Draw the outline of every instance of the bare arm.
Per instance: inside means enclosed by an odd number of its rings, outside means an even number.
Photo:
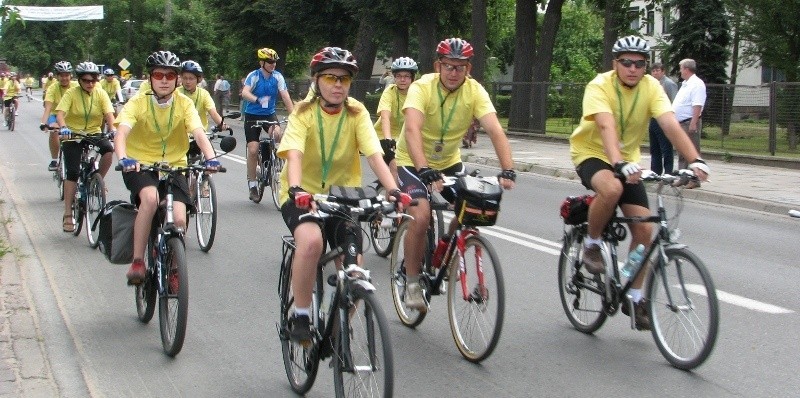
[[[62,127],[66,127],[65,118],[66,113],[63,111],[58,111],[56,115],[56,118],[58,126],[64,128]]]
[[[104,115],[106,122],[106,123],[108,126],[112,126],[112,130],[115,123],[115,118],[113,112],[109,112]]]
[[[223,121],[222,117],[221,116],[217,111],[215,108],[212,108],[208,110],[208,112],[214,122],[217,126],[221,126]]]
[[[624,160],[619,148],[620,143],[617,136],[616,125],[616,121],[611,113],[602,112],[594,115],[595,122],[600,132],[601,138],[603,143],[604,149],[610,163],[613,165]]]
[[[392,139],[391,130],[391,111],[387,110],[380,111],[381,127],[381,131],[384,139]]]
[[[202,127],[200,127],[192,131],[193,138],[204,155],[205,159],[213,159],[216,155],[214,149],[204,131]]]
[[[131,129],[128,125],[120,124],[117,129],[114,142],[114,151],[118,159],[127,158],[126,147],[126,141],[127,137],[131,130]]]
[[[498,119],[496,113],[489,113],[478,119],[481,125],[486,131],[489,136],[501,165],[502,170],[511,170],[515,167],[511,153],[510,144],[504,130],[500,124]],[[513,189],[515,184],[513,180],[501,179],[501,184],[504,189]]]
[[[247,85],[245,85],[242,90],[242,98],[243,98],[250,102],[257,102],[258,98],[253,94],[252,93],[252,87]]]
[[[294,104],[288,91],[289,90],[283,90],[285,91],[280,91],[280,95],[288,113],[292,113],[294,106]]]
[[[44,111],[41,120],[40,124],[46,124],[49,116],[50,115],[53,104],[51,101],[45,101],[44,104]]]
[[[375,173],[382,185],[386,188],[386,192],[391,192],[398,189],[397,184],[389,169],[379,152],[367,157],[367,159],[371,168]]]
[[[290,187],[295,186],[301,186],[302,180],[302,163],[303,153],[298,150],[288,150],[286,154],[287,166],[287,181]]]
[[[701,115],[702,110],[702,106],[698,105],[694,105],[692,108],[692,116],[689,127],[689,132],[693,133],[697,131],[698,127],[698,122]]]

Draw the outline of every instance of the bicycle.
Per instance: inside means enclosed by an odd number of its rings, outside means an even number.
[[[66,171],[64,167],[64,162],[63,153],[59,144],[57,160],[57,164],[56,168],[53,172],[52,178],[56,183],[59,194],[59,199],[64,201],[64,182],[66,178]],[[61,130],[57,127],[48,127],[43,130],[46,134],[50,134],[54,133],[57,134]]]
[[[372,189],[331,187],[331,195],[313,195],[318,207],[318,213],[305,215],[300,217],[332,218],[343,218],[352,222],[346,237],[346,242],[322,255],[318,263],[316,282],[313,294],[311,310],[312,325],[315,335],[310,345],[292,341],[289,337],[288,323],[294,298],[290,287],[293,255],[296,247],[292,236],[283,236],[281,272],[279,279],[278,293],[280,298],[280,320],[277,324],[285,370],[292,389],[299,394],[305,394],[313,386],[321,360],[331,356],[336,397],[353,396],[393,396],[393,356],[390,342],[389,325],[374,293],[369,271],[357,265],[357,240],[361,233],[358,221],[375,213],[391,214],[395,212],[395,205],[386,201]],[[323,285],[325,265],[342,257],[343,266],[327,278],[327,284],[334,288],[326,292]]]
[[[662,191],[665,186],[681,185],[689,178],[696,181],[691,171],[684,170],[678,175],[658,175],[649,170],[642,173],[642,181],[658,182],[656,196],[657,214],[646,217],[613,217],[605,228],[602,237],[601,251],[606,270],[605,274],[593,275],[581,268],[583,241],[589,227],[585,221],[572,225],[565,224],[562,248],[558,265],[559,290],[563,309],[575,329],[587,334],[597,331],[609,316],[614,316],[624,299],[631,310],[631,328],[636,329],[633,304],[627,295],[633,280],[646,271],[645,298],[648,302],[652,335],[662,355],[676,368],[690,370],[702,364],[709,356],[716,342],[719,323],[719,312],[716,292],[710,275],[702,261],[683,244],[677,243],[679,232],[675,225],[683,202],[679,187],[675,189],[679,205],[677,215],[672,219],[667,218]],[[623,286],[618,267],[617,247],[626,237],[625,223],[643,223],[657,223],[658,230],[643,258],[642,265]]]
[[[16,112],[17,112],[16,100],[22,97],[17,95],[13,97],[13,102],[12,100],[10,106],[6,107],[5,122],[5,126],[8,127],[9,131],[14,131],[15,127]]]
[[[445,186],[455,186],[457,197],[455,211],[456,228],[454,234],[448,238],[446,250],[441,253],[440,260],[435,260],[434,249],[437,245],[437,234],[443,238],[443,227],[435,228],[434,223],[443,224],[436,216],[432,218],[426,235],[424,255],[419,277],[425,299],[429,304],[433,296],[447,294],[448,318],[453,339],[461,355],[470,362],[478,363],[489,357],[496,347],[502,331],[505,300],[503,276],[499,259],[491,243],[481,234],[477,227],[493,225],[499,212],[500,197],[502,190],[496,177],[478,177],[474,175],[455,177],[445,177]],[[405,305],[404,298],[407,281],[404,262],[405,236],[410,224],[405,219],[397,231],[390,260],[390,270],[392,297],[398,317],[405,326],[413,328],[421,324],[428,312],[415,310]],[[481,198],[475,203],[471,188],[476,186],[493,193],[491,199]],[[449,203],[431,200],[431,208],[434,213],[449,209]]]
[[[261,201],[266,186],[270,186],[273,202],[277,210],[280,210],[280,174],[285,161],[277,156],[277,147],[274,135],[274,130],[272,127],[287,123],[288,119],[285,118],[279,121],[262,120],[254,122],[254,126],[262,128],[267,134],[259,140],[259,146],[256,175],[258,183],[257,185],[258,197],[257,204]]]
[[[72,204],[72,216],[75,227],[73,235],[78,237],[85,221],[87,238],[91,248],[97,248],[99,244],[99,231],[95,223],[106,203],[106,189],[103,177],[99,171],[100,154],[98,152],[98,140],[114,138],[107,134],[91,135],[84,132],[72,132],[73,137],[81,138],[82,152],[80,162],[78,178],[76,182],[76,189]],[[63,161],[59,160],[59,169],[63,169]],[[62,182],[62,196],[63,194],[63,180]]]
[[[193,202],[194,210],[189,212],[189,216],[195,218],[196,236],[200,249],[204,252],[208,252],[213,245],[215,237],[217,217],[217,198],[215,185],[211,174],[203,172],[198,169],[194,169],[186,174],[189,187],[189,195]],[[215,126],[207,135],[210,141],[221,139],[220,147],[225,154],[231,151],[236,147],[236,140],[232,136],[234,131],[228,127],[228,136],[223,137]],[[202,155],[192,157],[188,160],[189,164],[202,165],[205,160]],[[234,113],[222,117],[236,117]]]
[[[152,170],[160,173],[166,187],[166,194],[154,216],[145,251],[146,275],[144,282],[135,286],[135,299],[138,319],[143,323],[148,323],[154,315],[156,298],[158,296],[160,331],[163,351],[170,357],[174,357],[181,351],[186,333],[189,292],[188,275],[184,238],[185,231],[175,225],[173,192],[172,183],[177,176],[193,170],[211,171],[202,166],[192,165],[184,167],[173,167],[165,163],[157,163],[150,166],[141,165],[141,170]],[[220,168],[217,172],[225,172],[225,168]],[[116,171],[122,170],[120,166],[115,166]]]

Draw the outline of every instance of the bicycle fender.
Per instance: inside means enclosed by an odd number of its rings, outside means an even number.
[[[376,291],[376,288],[369,282],[365,280],[362,280],[358,279],[360,280],[355,280],[354,283],[362,288],[367,291]]]
[[[674,249],[687,249],[688,247],[688,245],[681,243],[671,243],[667,245],[666,244],[665,250]]]

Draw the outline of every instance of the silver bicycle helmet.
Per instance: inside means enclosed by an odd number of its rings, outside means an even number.
[[[181,64],[180,60],[177,55],[169,51],[156,51],[148,56],[146,63],[146,67],[150,70],[157,67],[167,68],[172,69],[177,73],[179,73],[181,68]]]
[[[54,68],[56,73],[72,73],[73,69],[71,63],[67,61],[60,61],[55,64]]]
[[[108,68],[103,71],[103,73],[104,75],[109,76],[113,76],[115,73],[113,69]]]
[[[75,69],[76,74],[79,76],[86,74],[100,75],[99,67],[94,63],[89,61],[85,61],[80,63]]]
[[[392,62],[391,69],[392,73],[403,71],[407,71],[412,72],[412,75],[418,71],[418,66],[416,62],[412,59],[408,57],[399,57]]]
[[[647,57],[650,53],[650,46],[646,41],[636,36],[631,35],[618,39],[615,43],[612,49],[612,53],[615,57],[625,53],[634,53],[641,54]]]

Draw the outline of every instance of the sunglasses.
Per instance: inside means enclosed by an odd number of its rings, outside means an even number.
[[[176,80],[178,76],[175,72],[170,72],[166,73],[160,72],[153,72],[152,74],[151,72],[151,77],[156,80],[161,80],[165,78],[169,81]]]
[[[638,69],[642,69],[643,68],[647,65],[647,61],[645,60],[633,60],[625,58],[622,58],[615,60],[627,68],[633,65]]]
[[[449,72],[457,71],[458,72],[464,72],[467,68],[468,65],[454,65],[442,62],[440,62],[444,71]]]
[[[92,84],[97,83],[97,80],[91,79],[87,79],[81,78],[80,81],[87,84]]]
[[[335,84],[339,82],[343,85],[348,86],[352,83],[352,76],[348,75],[339,76],[332,74],[320,74],[319,77],[326,83],[331,85]]]
[[[270,64],[275,64],[276,62],[276,60],[268,59],[264,61],[267,63]]]

